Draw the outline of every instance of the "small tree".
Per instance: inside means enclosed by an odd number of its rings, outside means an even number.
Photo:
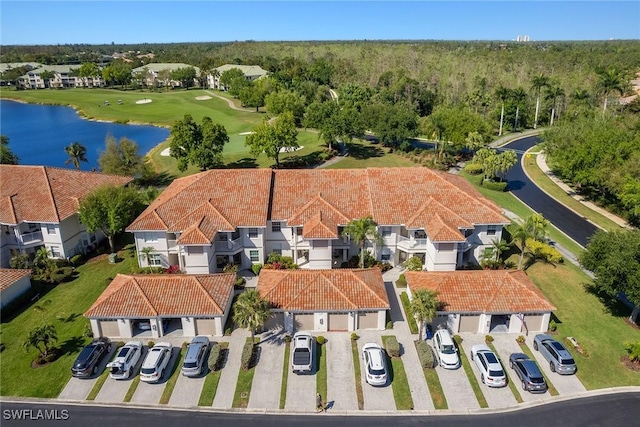
[[[143,259],[144,259],[147,264],[149,271],[151,271],[150,256],[154,249],[153,247],[144,247],[139,251],[141,252],[139,256]]]
[[[253,341],[256,329],[262,328],[266,320],[270,318],[271,314],[269,302],[260,296],[256,289],[252,289],[240,294],[233,308],[233,321],[241,327],[249,329],[251,336],[251,340]]]
[[[78,142],[73,142],[70,146],[65,147],[65,151],[69,158],[65,162],[65,164],[72,163],[77,170],[80,169],[80,162],[88,162],[86,155],[87,150],[85,146],[82,145]]]
[[[407,270],[412,271],[420,271],[423,269],[423,265],[421,259],[415,256],[412,256],[403,263],[403,265]]]
[[[546,236],[546,228],[550,222],[540,214],[533,214],[527,218],[524,222],[515,222],[509,229],[512,239],[511,244],[519,243],[521,251],[518,265],[518,269],[522,269],[524,255],[527,249],[527,239],[533,239],[539,241],[543,241]]]
[[[624,345],[630,361],[635,362],[640,362],[640,341],[635,341],[637,342],[626,342]]]
[[[370,215],[364,218],[352,220],[344,229],[342,235],[348,237],[352,240],[357,243],[360,248],[360,268],[364,268],[365,248],[367,240],[377,243],[381,240],[381,236],[377,230],[377,224]]]
[[[9,138],[4,135],[0,135],[0,164],[8,164],[17,165],[19,162],[19,158],[12,151],[8,146],[9,142]]]
[[[202,171],[221,166],[223,164],[222,153],[224,146],[229,140],[225,127],[212,121],[210,117],[204,116],[200,125],[193,120],[192,115],[186,114],[183,119],[175,122],[171,129],[170,155],[178,161],[178,169],[183,172],[191,164],[198,166]]]
[[[37,349],[39,353],[39,358],[42,359],[46,358],[54,347],[54,345],[57,340],[57,332],[55,326],[51,324],[45,324],[32,328],[29,332],[26,340],[23,344],[24,349],[26,351],[33,347]]]
[[[135,142],[127,138],[123,137],[118,141],[111,135],[107,135],[105,143],[105,150],[101,152],[98,161],[99,166],[102,172],[109,174],[132,176],[141,176],[150,172],[150,167],[146,163],[143,156],[138,154],[138,147]]]
[[[265,119],[259,126],[254,129],[254,133],[247,136],[245,144],[249,147],[252,155],[257,156],[264,152],[270,158],[274,159],[276,163],[276,168],[280,167],[279,157],[281,150],[286,147],[291,148],[296,148],[299,146],[297,140],[297,132],[292,112],[286,111],[276,118],[271,124]]]
[[[437,314],[437,311],[439,307],[439,302],[437,298],[437,293],[434,291],[423,289],[419,289],[413,293],[411,301],[411,310],[419,325],[419,338],[422,337],[424,323],[430,323]]]

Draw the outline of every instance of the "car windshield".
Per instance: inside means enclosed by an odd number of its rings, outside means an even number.
[[[489,370],[489,376],[501,377],[504,376],[504,372],[501,370]]]
[[[141,371],[141,373],[146,375],[150,375],[155,373],[155,368],[142,368]]]
[[[455,353],[455,347],[452,345],[442,345],[441,350],[442,353],[445,354],[451,354]]]
[[[575,363],[574,359],[562,359],[561,362],[561,364],[566,365],[574,365]]]
[[[370,374],[373,375],[384,375],[385,373],[384,369],[370,369]]]
[[[195,362],[186,362],[183,364],[184,368],[193,368],[197,367],[197,363]]]
[[[540,384],[544,383],[544,378],[542,377],[530,377],[530,382],[533,383]]]

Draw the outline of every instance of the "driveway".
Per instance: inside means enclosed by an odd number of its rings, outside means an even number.
[[[125,396],[131,385],[132,381],[139,373],[140,368],[147,353],[148,349],[146,346],[143,346],[142,353],[135,367],[131,376],[125,380],[117,380],[110,378],[107,379],[96,397],[95,401],[100,402],[123,402]]]
[[[474,409],[479,409],[480,407],[464,370],[462,367],[454,370],[445,369],[438,365],[435,369],[440,381],[449,409],[457,410]],[[429,340],[429,344],[433,347],[433,340]]]
[[[560,375],[551,371],[549,366],[549,362],[544,358],[540,352],[533,349],[533,339],[536,334],[531,334],[527,337],[526,342],[533,354],[538,364],[551,383],[554,385],[560,395],[570,395],[586,391],[586,389],[575,374],[573,375]]]
[[[316,374],[310,375],[307,374],[299,375],[289,372],[288,379],[285,408],[288,411],[315,411],[316,407]],[[322,396],[323,400],[327,400],[325,396]]]
[[[332,410],[340,411],[353,410],[357,412],[358,408],[355,384],[355,376],[351,350],[351,341],[349,333],[337,332],[333,333],[329,332],[324,335],[328,338],[323,350],[327,352],[327,396],[322,396],[325,401],[329,403],[333,402],[332,406]]]
[[[116,348],[116,344],[112,343],[109,353],[103,357],[98,366],[98,373],[88,378],[78,378],[72,377],[67,384],[58,397],[59,399],[70,400],[85,400],[87,396],[92,389],[98,378],[105,368],[107,363],[111,360],[114,355]],[[69,366],[69,375],[71,375],[71,366]]]
[[[282,380],[284,353],[285,345],[283,341],[284,333],[276,334],[271,332],[267,332],[261,335],[260,352],[259,359],[255,369],[251,392],[249,397],[248,408],[256,409],[279,410],[280,394]]]
[[[164,371],[161,379],[156,383],[148,383],[141,380],[131,400],[132,403],[153,404],[157,404],[159,403],[167,381],[174,370],[174,368],[179,371],[179,367],[175,367],[180,352],[180,348],[174,346],[172,350],[172,355],[167,366]],[[176,371],[176,375],[180,375],[180,373]]]
[[[387,385],[380,387],[374,387],[365,382],[365,364],[362,358],[362,347],[367,343],[373,342],[382,346],[381,331],[370,331],[365,330],[357,332],[360,337],[357,342],[358,346],[358,356],[360,359],[360,369],[361,367],[360,380],[362,384],[364,403],[364,410],[396,411],[396,407],[391,384],[388,380]]]
[[[229,344],[226,362],[225,366],[221,371],[220,379],[215,397],[212,404],[213,408],[228,409],[232,407],[233,399],[237,383],[238,376],[240,368],[242,350],[249,334],[245,329],[235,329],[229,338]]]
[[[463,338],[462,346],[468,358],[481,390],[490,408],[500,408],[518,404],[511,390],[508,386],[499,388],[495,388],[489,387],[481,382],[480,373],[475,362],[471,360],[471,349],[474,345],[481,344],[485,344],[484,334],[460,334]],[[506,374],[508,368],[508,359],[501,359],[507,361],[506,363],[501,363]]]
[[[179,376],[169,401],[169,406],[188,407],[197,407],[198,403],[205,381],[206,375],[201,375],[197,377],[187,377],[181,374],[180,371],[181,367],[177,366],[175,375]],[[209,369],[205,366],[205,374]]]

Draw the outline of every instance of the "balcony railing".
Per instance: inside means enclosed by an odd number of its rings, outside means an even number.
[[[19,236],[18,240],[23,244],[30,244],[35,243],[42,242],[43,238],[43,236],[41,231],[36,231],[32,232],[26,233],[19,235]]]
[[[215,250],[224,252],[227,251],[234,251],[238,249],[242,248],[242,238],[238,238],[234,240],[219,241],[215,241]]]
[[[426,249],[427,245],[427,239],[419,238],[421,239],[411,239],[407,237],[402,236],[398,236],[397,245],[404,248],[409,249]]]
[[[178,247],[176,243],[176,239],[167,239],[167,246],[169,251],[172,252],[176,252],[178,251]]]

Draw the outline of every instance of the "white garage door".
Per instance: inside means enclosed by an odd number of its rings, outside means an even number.
[[[103,336],[108,337],[116,337],[120,336],[120,334],[117,320],[101,320],[100,323],[100,328]]]
[[[459,332],[469,332],[476,333],[478,332],[478,328],[480,317],[479,315],[473,315],[461,314],[460,317],[459,328]]]
[[[195,331],[196,335],[216,335],[215,320],[212,318],[200,318],[202,319],[195,318]]]
[[[378,312],[377,311],[373,312],[358,312],[358,329],[378,329]]]
[[[524,316],[524,321],[529,332],[544,332],[542,325],[544,315],[540,314],[528,314]]]
[[[347,331],[349,323],[349,313],[328,313],[328,331]]]
[[[306,313],[302,314],[295,314],[294,319],[294,330],[299,331],[311,331],[315,330],[315,326],[314,315],[313,313]]]
[[[272,313],[272,317],[267,320],[264,325],[264,331],[273,331],[280,330],[284,328],[284,314],[280,312],[278,313]]]

